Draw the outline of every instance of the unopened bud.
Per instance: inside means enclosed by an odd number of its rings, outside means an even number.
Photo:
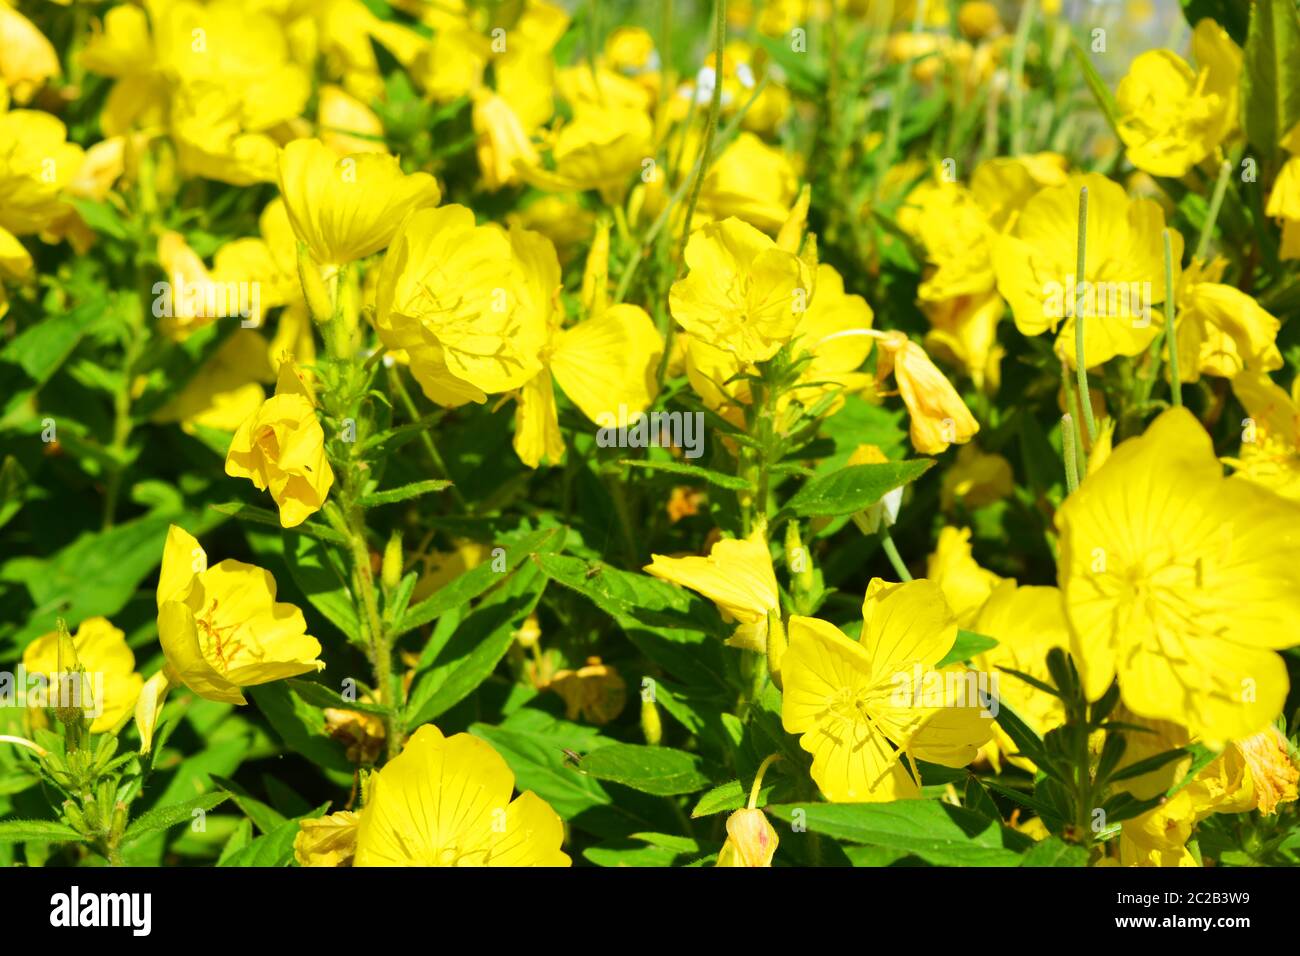
[[[394,530],[389,539],[384,552],[382,562],[381,579],[385,593],[391,593],[396,590],[401,580],[403,563],[402,544],[400,531]]]
[[[662,740],[662,722],[655,701],[651,699],[643,699],[641,710],[641,725],[644,738],[647,744],[653,746],[658,746]]]

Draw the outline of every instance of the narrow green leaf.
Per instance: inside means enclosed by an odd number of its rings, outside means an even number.
[[[152,809],[131,822],[121,840],[121,845],[126,846],[151,833],[165,830],[182,822],[190,822],[194,817],[196,812],[205,813],[228,799],[231,795],[223,790],[199,795],[165,807]]]

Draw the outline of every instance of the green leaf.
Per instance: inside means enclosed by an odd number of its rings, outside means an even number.
[[[0,527],[4,526],[23,506],[29,493],[29,477],[18,460],[10,455],[6,455],[0,468]]]
[[[991,637],[959,628],[955,642],[948,654],[936,664],[936,668],[942,668],[952,664],[967,662],[974,657],[998,646],[998,641]]]
[[[326,525],[311,521],[306,521],[292,528],[283,528],[276,512],[239,502],[210,504],[211,509],[219,513],[242,521],[269,526],[288,532],[310,536],[333,544],[344,545],[348,542],[343,535]]]
[[[281,824],[270,832],[253,840],[241,849],[222,860],[219,866],[242,867],[285,867],[294,861],[294,842],[300,829],[300,819],[290,819]],[[318,808],[305,818],[319,818],[329,806],[327,804]]]
[[[663,796],[697,792],[710,784],[710,778],[703,772],[701,759],[696,755],[670,748],[618,743],[613,743],[584,756],[579,766],[580,770],[598,779],[621,784],[646,793]]]
[[[1224,28],[1238,46],[1244,45],[1248,30],[1250,4],[1244,4],[1237,0],[1180,0],[1187,23],[1193,27],[1201,20],[1207,18],[1212,19]]]
[[[346,637],[355,644],[362,641],[361,630],[353,601],[342,570],[333,562],[333,556],[325,546],[309,537],[285,532],[283,536],[283,559],[294,581],[317,610]]]
[[[1190,752],[1184,748],[1175,748],[1157,754],[1129,765],[1117,771],[1109,777],[1111,782],[1116,782],[1135,778],[1157,770],[1169,763],[1182,758]]]
[[[778,805],[767,807],[769,813],[784,821],[795,821],[797,812],[809,831],[856,843],[907,851],[935,865],[956,866],[1018,866],[1021,862],[1021,853],[1034,842],[1028,837],[966,809],[931,800],[903,800],[889,803],[869,804],[834,804]]]
[[[624,459],[619,464],[695,478],[725,489],[736,491],[745,491],[751,489],[751,483],[745,479],[702,467],[678,462]]]
[[[0,821],[0,844],[30,841],[73,842],[83,842],[87,839],[69,826],[55,821],[31,820]]]
[[[389,712],[388,708],[382,705],[345,699],[331,688],[317,682],[300,679],[290,679],[285,683],[304,701],[316,707],[356,711],[385,717]]]
[[[416,674],[408,701],[406,725],[412,727],[433,720],[466,697],[490,676],[514,640],[514,634],[524,619],[537,606],[547,580],[536,568],[525,566],[508,584],[468,615],[445,646],[439,651],[431,665]]]
[[[1241,76],[1241,119],[1250,143],[1266,157],[1276,158],[1279,152],[1279,142],[1300,120],[1300,13],[1294,0],[1256,0],[1251,10],[1248,33],[1244,49]]]
[[[896,488],[912,482],[926,472],[935,462],[931,459],[915,459],[906,461],[856,465],[849,466],[809,481],[788,500],[778,516],[817,517],[829,517],[854,514],[865,510]]]
[[[326,735],[324,717],[320,709],[305,702],[284,682],[273,682],[259,686],[247,688],[247,692],[287,746],[323,768],[351,779],[353,768],[340,744]]]
[[[1083,867],[1088,865],[1089,853],[1083,847],[1066,843],[1057,837],[1052,836],[1034,844],[1023,856],[1022,867]]]
[[[28,400],[45,384],[73,353],[103,304],[95,301],[66,313],[51,315],[26,329],[10,340],[0,353],[0,427],[10,426],[22,414]]]
[[[360,500],[361,506],[368,508],[397,503],[413,499],[429,493],[441,491],[451,486],[452,482],[445,480],[424,480],[400,486],[396,488],[364,495]]]
[[[1072,40],[1073,53],[1083,72],[1085,81],[1113,134],[1119,139],[1119,108],[1112,91],[1093,65],[1090,54],[1086,51],[1077,38]]]
[[[229,798],[230,794],[223,790],[201,794],[190,799],[164,807],[152,809],[139,817],[130,824],[122,837],[121,845],[126,846],[151,833],[165,830],[182,822],[191,822],[197,810],[204,814]]]
[[[398,637],[431,622],[450,610],[463,606],[514,574],[526,558],[547,548],[562,546],[564,534],[561,528],[547,528],[523,535],[513,542],[506,538],[501,546],[505,563],[503,570],[497,562],[497,556],[465,572],[433,593],[430,597],[406,609],[399,624],[393,629],[392,636]]]

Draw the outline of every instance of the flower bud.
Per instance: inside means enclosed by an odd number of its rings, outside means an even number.
[[[770,867],[779,842],[777,833],[761,809],[747,808],[732,813],[726,822],[728,836],[720,853],[716,865],[720,867]]]
[[[403,563],[402,544],[400,531],[394,529],[384,551],[381,569],[381,579],[385,593],[391,593],[396,590],[401,580]]]

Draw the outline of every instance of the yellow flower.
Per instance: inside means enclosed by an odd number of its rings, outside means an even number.
[[[14,101],[20,104],[26,104],[48,79],[59,76],[61,71],[58,56],[52,45],[36,26],[8,3],[0,0],[0,87],[7,87]]]
[[[760,652],[766,650],[769,614],[779,613],[779,593],[767,543],[761,531],[756,531],[744,539],[720,539],[712,548],[707,557],[693,556],[674,558],[656,554],[652,555],[652,563],[643,569],[651,575],[694,590],[715,603],[726,621],[737,621],[737,627],[727,644]]]
[[[643,161],[653,153],[653,123],[643,110],[625,107],[610,106],[605,108],[579,107],[572,118],[550,137],[550,154],[554,163],[554,170],[519,162],[517,167],[524,178],[538,188],[560,192],[598,190],[607,202],[618,204],[635,174],[641,171]]]
[[[319,90],[317,121],[322,142],[340,157],[365,152],[384,152],[384,130],[381,120],[366,104],[338,86],[326,83]]]
[[[1265,210],[1265,215],[1282,220],[1282,239],[1279,255],[1284,260],[1300,259],[1300,124],[1296,124],[1281,140],[1279,145],[1292,154],[1282,167],[1276,179]]]
[[[956,641],[957,625],[937,585],[923,580],[893,586],[875,578],[868,586],[863,606],[864,623],[859,641],[851,640],[833,625],[814,618],[794,616],[789,621],[789,645],[782,664],[783,724],[787,732],[800,735],[800,746],[813,755],[812,776],[827,799],[833,802],[884,802],[921,795],[917,759],[952,767],[966,766],[990,735],[992,720],[982,715],[982,705],[972,686],[973,673],[960,668],[935,669]]]
[[[1010,304],[1018,330],[1027,336],[1060,329],[1056,350],[1074,364],[1074,313],[1078,296],[1077,249],[1080,187],[1088,188],[1087,251],[1084,276],[1085,356],[1088,366],[1097,366],[1117,355],[1134,356],[1145,350],[1158,332],[1155,305],[1165,300],[1163,245],[1164,214],[1159,205],[1148,199],[1129,200],[1121,186],[1093,172],[1040,191],[1028,201],[1009,232],[998,237],[993,252],[998,289]],[[1181,261],[1182,237],[1175,231],[1172,240],[1174,262]]]
[[[15,110],[0,114],[0,228],[19,236],[39,233],[51,227],[68,210],[61,196],[81,168],[84,154],[80,147],[66,141],[66,127],[49,113],[29,110]]]
[[[882,335],[878,342],[877,380],[882,381],[892,372],[900,395],[909,412],[911,441],[915,449],[922,454],[938,454],[947,449],[951,443],[962,444],[970,441],[979,430],[979,426],[957,391],[921,348],[902,332],[892,331]]]
[[[299,821],[299,831],[294,840],[295,861],[302,867],[338,867],[352,864],[356,849],[356,840],[359,823],[359,814],[352,811],[342,811],[319,818],[306,818]]]
[[[126,642],[124,633],[101,616],[83,620],[72,639],[77,661],[85,672],[79,703],[92,721],[90,729],[94,734],[111,732],[134,708],[144,680],[135,670],[135,657]],[[58,632],[51,632],[33,640],[23,652],[22,663],[28,674],[53,675],[72,672],[67,662],[60,662]],[[56,679],[50,678],[51,703],[57,702],[60,689]]]
[[[1242,372],[1232,378],[1232,389],[1249,416],[1242,423],[1242,440],[1239,458],[1225,460],[1235,469],[1238,476],[1267,488],[1291,500],[1300,502],[1300,376],[1294,378],[1290,395],[1261,372]]]
[[[1133,165],[1153,175],[1178,178],[1212,154],[1224,141],[1236,125],[1241,51],[1213,20],[1202,19],[1194,30],[1192,47],[1200,68],[1195,72],[1181,57],[1168,50],[1150,50],[1136,57],[1117,89],[1116,100],[1120,112],[1118,131]]]
[[[500,96],[483,90],[474,97],[472,115],[473,126],[477,139],[477,153],[485,187],[491,192],[519,182],[522,178],[517,164],[527,167],[539,165],[540,158],[528,132],[509,103]]]
[[[1282,367],[1282,356],[1275,343],[1280,326],[1279,320],[1262,308],[1254,298],[1234,287],[1219,282],[1227,263],[1221,257],[1206,265],[1196,260],[1184,270],[1177,284],[1177,313],[1175,321],[1177,330],[1180,378],[1186,382],[1196,381],[1201,374],[1230,378],[1244,369],[1268,372]]]
[[[509,238],[524,275],[530,301],[529,312],[541,315],[549,334],[547,343],[540,351],[542,370],[521,388],[516,416],[515,449],[522,462],[535,469],[545,457],[555,464],[565,452],[554,398],[553,381],[593,422],[623,421],[644,411],[650,405],[657,387],[656,375],[664,344],[649,315],[638,306],[623,304],[591,310],[591,317],[568,328],[560,328],[562,313],[558,303],[561,280],[559,261],[549,240],[540,234],[512,228]],[[601,298],[592,287],[593,302]]]
[[[1161,414],[1143,436],[1121,443],[1056,514],[1060,533],[1059,576],[1071,628],[1071,648],[1090,700],[1099,699],[1117,674],[1123,702],[1137,715],[1180,722],[1212,744],[1257,733],[1281,709],[1288,687],[1285,665],[1275,651],[1298,643],[1293,623],[1300,610],[1300,507],[1241,478],[1224,478],[1207,434],[1189,411],[1178,407]]]
[[[252,329],[237,328],[176,395],[154,414],[150,420],[161,423],[179,422],[185,433],[194,434],[202,427],[233,433],[260,408],[265,398],[262,382],[271,382],[274,374],[267,357],[268,348],[266,340]]]
[[[426,173],[404,174],[394,156],[364,152],[342,158],[318,140],[296,140],[284,148],[279,159],[279,185],[294,232],[307,247],[315,261],[322,266],[341,265],[370,255],[389,245],[407,213],[438,204],[441,195],[434,179]]]
[[[395,237],[383,261],[377,286],[375,326],[386,347],[408,352],[412,373],[432,402],[451,406],[486,400],[486,394],[513,390],[527,383],[541,368],[540,353],[546,341],[549,303],[539,303],[506,232],[496,225],[477,226],[471,209],[456,205],[414,212]]]
[[[924,339],[924,349],[940,359],[958,366],[969,377],[976,388],[991,394],[996,392],[1000,385],[1000,364],[1005,350],[997,342],[997,326],[1005,310],[1005,304],[995,289],[977,295],[963,296],[932,303],[922,302],[921,306],[931,326]]]
[[[400,754],[371,778],[369,798],[361,813],[357,830],[354,866],[569,866],[571,860],[560,848],[565,834],[562,821],[549,804],[528,790],[511,800],[515,778],[504,760],[487,742],[464,733],[446,737],[434,726],[429,723],[418,728]]]
[[[961,4],[958,10],[958,24],[961,31],[968,39],[978,40],[1003,31],[997,6],[987,0],[970,0]]]
[[[1061,592],[1055,587],[1018,586],[1012,581],[1002,581],[994,589],[971,623],[970,630],[999,641],[997,646],[977,656],[972,663],[979,671],[998,675],[998,700],[1009,707],[1040,736],[1065,723],[1066,716],[1062,700],[1010,674],[997,672],[997,668],[1007,668],[1024,673],[1050,684],[1052,679],[1046,665],[1047,654],[1054,648],[1069,649],[1069,638]],[[1019,749],[998,725],[994,730],[996,744],[1009,761],[1032,772],[1032,762],[1016,755]]]
[[[1001,455],[984,453],[974,445],[966,445],[959,450],[956,461],[943,475],[941,486],[941,500],[944,511],[951,511],[959,499],[966,508],[972,509],[993,503],[1009,496],[1013,489],[1013,475],[1010,463]]]
[[[684,253],[689,274],[672,285],[669,305],[674,318],[687,332],[713,347],[732,353],[743,363],[770,359],[791,336],[812,299],[812,276],[809,266],[797,256],[778,247],[776,243],[753,226],[736,218],[703,226],[691,235]]]
[[[205,699],[236,704],[247,703],[240,689],[323,669],[318,640],[306,634],[306,623],[300,610],[291,604],[275,602],[276,584],[269,571],[228,558],[208,568],[206,554],[189,533],[172,524],[165,545],[157,593],[159,638],[174,678]]]
[[[250,479],[259,490],[269,490],[278,507],[282,526],[295,527],[323,506],[335,477],[324,451],[324,433],[316,415],[313,397],[290,361],[281,365],[275,394],[241,425],[231,441],[224,470],[233,477]]]
[[[575,670],[564,669],[555,673],[548,686],[565,700],[566,720],[575,720],[580,717],[596,725],[604,725],[615,719],[623,710],[626,699],[626,685],[623,679],[613,667],[602,663],[600,657],[589,657],[584,666]]]
[[[702,183],[697,214],[717,220],[736,217],[768,233],[776,231],[786,219],[798,191],[797,177],[784,151],[766,144],[753,133],[743,132],[716,157]]]
[[[927,558],[927,577],[939,586],[959,625],[964,628],[970,628],[974,619],[1002,578],[979,565],[974,559],[970,543],[971,529],[945,526],[941,529],[935,551]]]
[[[779,842],[778,835],[762,810],[754,808],[742,808],[729,815],[726,823],[727,837],[716,863],[717,867],[770,867]]]

